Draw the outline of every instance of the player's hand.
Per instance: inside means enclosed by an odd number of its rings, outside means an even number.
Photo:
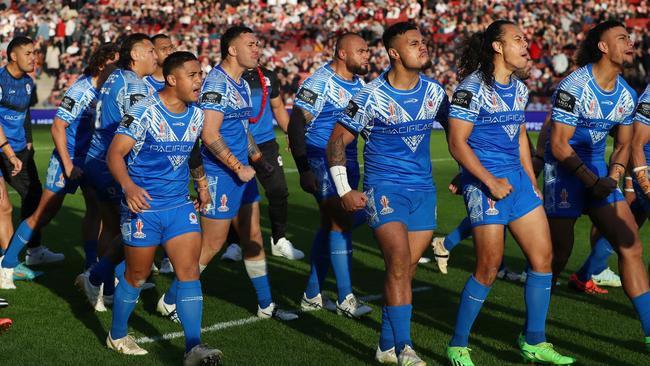
[[[150,206],[147,201],[147,200],[151,201],[152,199],[146,190],[132,183],[132,184],[128,186],[123,188],[126,202],[128,207],[131,211],[135,213],[139,213],[145,210],[150,208]]]
[[[601,177],[597,180],[595,185],[591,187],[594,196],[598,199],[603,199],[610,195],[618,186],[618,182],[614,179],[608,176],[604,177]]]
[[[252,167],[248,165],[244,165],[237,173],[238,178],[244,183],[248,182],[253,179],[255,175],[255,171]]]
[[[74,165],[73,165],[69,168],[65,168],[65,176],[70,180],[76,180],[80,178],[83,174],[83,170],[80,168]]]
[[[507,178],[496,178],[486,184],[490,191],[491,196],[496,200],[500,200],[504,198],[510,194],[513,190],[513,188],[509,182]]]
[[[22,169],[22,161],[15,155],[11,155],[13,156],[9,157],[9,161],[12,163],[13,167],[11,174],[12,176],[16,176]]]
[[[461,176],[460,173],[453,177],[448,187],[449,191],[453,194],[458,195],[462,194],[460,179]]]
[[[545,164],[544,160],[538,157],[534,157],[532,160],[533,169],[535,177],[539,177],[539,176],[544,169]]]
[[[300,174],[300,185],[303,191],[307,193],[314,194],[317,192],[318,188],[315,175],[310,169],[301,173]]]
[[[205,213],[210,209],[212,204],[212,200],[210,195],[208,189],[200,189],[198,192],[198,207],[196,207],[196,210],[201,213]]]
[[[33,143],[27,143],[26,146],[26,148],[30,151],[34,150],[33,149]]]
[[[365,193],[354,190],[352,190],[347,193],[341,197],[341,202],[344,209],[348,212],[353,212],[365,208],[368,199]]]

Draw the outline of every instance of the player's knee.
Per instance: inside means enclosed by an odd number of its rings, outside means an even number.
[[[199,266],[195,263],[185,265],[175,265],[174,269],[176,277],[181,281],[190,281],[197,280],[200,275]]]
[[[642,245],[638,237],[634,237],[634,238],[627,241],[623,241],[619,246],[619,256],[630,259],[633,258],[641,258],[643,253],[642,252]]]
[[[486,286],[491,286],[495,282],[499,268],[499,265],[493,265],[478,266],[474,275],[474,276],[478,282]]]

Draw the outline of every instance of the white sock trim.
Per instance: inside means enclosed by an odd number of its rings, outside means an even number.
[[[255,278],[267,275],[267,270],[266,259],[260,260],[244,260],[244,264],[249,278]]]

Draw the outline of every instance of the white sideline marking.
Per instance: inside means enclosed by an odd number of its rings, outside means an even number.
[[[437,162],[452,161],[453,159],[449,157],[450,158],[434,158],[429,161],[433,162]],[[297,173],[299,171],[295,168],[284,168],[284,172],[287,174]],[[359,164],[359,167],[361,168],[365,165],[363,164]]]
[[[263,320],[265,320],[252,315],[251,317],[230,321],[217,323],[201,329],[201,333],[213,332],[235,327],[241,326]],[[136,343],[141,344],[151,343],[163,340],[171,340],[185,336],[183,332],[172,332],[160,336],[148,337],[142,337],[135,339]],[[384,296],[381,294],[376,294],[360,297],[358,298],[363,301],[375,301],[380,299]],[[423,287],[412,288],[412,293],[429,291],[433,288],[427,286]]]

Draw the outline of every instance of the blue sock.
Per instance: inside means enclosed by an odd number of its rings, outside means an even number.
[[[365,212],[365,210],[359,210],[354,212],[353,216],[353,220],[352,229],[354,229],[362,225],[367,222],[367,216]]]
[[[91,266],[97,262],[97,244],[98,244],[97,240],[87,240],[84,242],[85,262],[85,267],[86,269],[91,267]]]
[[[650,290],[632,299],[632,302],[639,316],[645,337],[650,336]]]
[[[244,260],[245,267],[255,289],[257,296],[259,306],[263,309],[268,307],[272,302],[272,298],[266,266],[266,259],[260,260]]]
[[[385,351],[395,346],[395,340],[387,309],[387,306],[382,306],[382,320],[380,337],[379,342],[379,347],[381,351]]]
[[[467,347],[470,332],[473,324],[490,290],[490,287],[485,286],[478,282],[472,274],[468,280],[462,292],[458,314],[453,336],[448,346],[457,347]]]
[[[316,233],[312,243],[311,258],[311,271],[306,290],[305,291],[307,298],[312,298],[316,296],[320,293],[330,265],[330,256],[328,251],[329,245],[329,237],[327,232],[320,228]]]
[[[350,244],[351,244],[343,233],[335,231],[330,231],[329,235],[330,253],[330,258],[333,270],[337,281],[338,297],[339,303],[343,301],[348,294],[352,293],[351,276],[350,259],[352,252]]]
[[[4,255],[2,262],[2,268],[15,268],[19,263],[18,256],[21,251],[30,240],[32,236],[33,230],[29,226],[25,219],[18,227],[14,234]]]
[[[396,349],[396,353],[399,355],[404,346],[408,345],[412,347],[412,343],[410,335],[410,325],[412,309],[411,303],[406,305],[392,306],[385,306],[386,310],[393,332],[394,342]]]
[[[465,217],[457,227],[450,233],[445,237],[444,243],[444,247],[449,251],[453,250],[461,241],[465,239],[471,235],[471,223],[468,217]]]
[[[141,290],[133,287],[125,281],[120,281],[116,290],[114,299],[112,323],[110,333],[112,339],[119,339],[124,337],[127,335],[128,327],[128,320],[135,307]]]
[[[96,264],[90,269],[89,277],[90,283],[96,286],[100,286],[108,277],[112,278],[114,271],[114,266],[112,262],[105,256]]]
[[[545,324],[550,302],[551,289],[552,285],[552,273],[542,273],[529,271],[524,289],[524,295],[526,307],[526,323],[525,328],[526,344],[535,345],[546,341],[545,332]]]
[[[122,261],[116,266],[112,272],[114,272],[114,276],[116,276],[120,281],[124,279],[125,269],[126,269],[125,265],[125,261]]]
[[[164,297],[163,301],[167,304],[171,305],[176,304],[177,298],[177,286],[179,282],[175,276],[167,291],[164,295]]]
[[[203,299],[202,295],[201,284],[199,280],[192,281],[177,281],[177,291],[178,299],[176,308],[185,334],[186,352],[190,350],[195,346],[200,344],[200,338],[202,314],[202,309]]]
[[[596,242],[587,259],[580,269],[576,272],[580,281],[585,282],[591,279],[592,275],[601,273],[603,271],[607,268],[607,260],[614,252],[614,251],[611,245],[602,235]]]

